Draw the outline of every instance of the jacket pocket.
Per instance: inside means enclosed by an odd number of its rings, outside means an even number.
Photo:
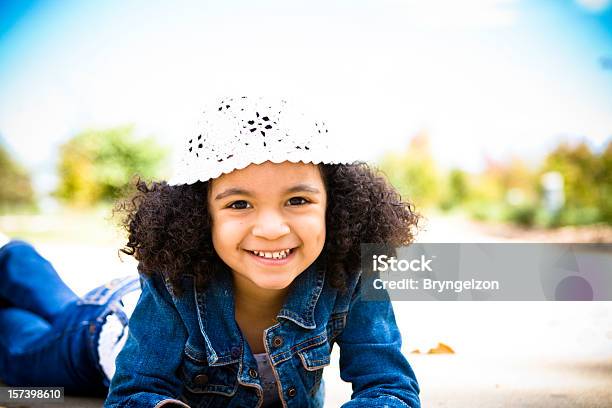
[[[315,371],[321,369],[330,364],[330,348],[326,338],[323,343],[314,346],[306,349],[300,350],[298,353],[299,357],[301,360],[304,368],[309,371]]]
[[[302,381],[306,390],[311,397],[314,397],[318,392],[321,386],[321,384],[323,369],[330,364],[330,348],[326,338],[325,337],[324,342],[315,346],[301,350],[297,353],[304,369],[301,374]]]
[[[185,391],[193,397],[193,394],[200,394],[199,399],[216,396],[232,397],[238,388],[237,373],[237,369],[235,364],[229,364],[225,366],[215,367],[211,367],[205,362],[199,361],[190,356],[192,355],[186,349],[183,353],[183,361],[180,369]]]

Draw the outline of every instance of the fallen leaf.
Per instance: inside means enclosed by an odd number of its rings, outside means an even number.
[[[439,342],[437,346],[435,348],[431,348],[427,353],[428,354],[455,354],[454,350],[449,346],[443,343]]]

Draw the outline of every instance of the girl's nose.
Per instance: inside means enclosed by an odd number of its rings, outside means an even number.
[[[279,238],[289,233],[290,229],[284,218],[279,214],[275,212],[266,212],[259,216],[255,225],[252,230],[252,235],[270,240],[272,240]]]

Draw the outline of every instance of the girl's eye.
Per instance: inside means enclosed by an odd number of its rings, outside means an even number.
[[[310,202],[306,199],[302,197],[293,197],[288,200],[288,204],[293,206],[297,206],[302,205],[309,203]]]
[[[250,208],[250,204],[246,201],[244,200],[239,200],[232,203],[228,206],[228,208],[237,209],[237,210]]]

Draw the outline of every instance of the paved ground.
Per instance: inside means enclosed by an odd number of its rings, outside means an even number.
[[[510,361],[504,358],[490,359],[453,355],[411,355],[411,362],[420,382],[422,403],[424,407],[520,407],[612,407],[612,359],[601,361],[581,362]],[[347,383],[329,390],[332,395],[327,395],[328,406],[336,407],[349,398],[351,388]],[[331,378],[335,371],[333,367],[325,377]]]
[[[612,360],[567,362],[551,361],[546,362],[512,361],[505,359],[482,359],[451,355],[411,355],[411,362],[418,376],[422,388],[421,399],[424,407],[471,407],[475,408],[514,407],[549,407],[553,408],[608,407],[612,406]],[[337,361],[324,372],[327,389],[326,407],[338,407],[350,398],[350,385],[338,380]],[[104,401],[100,399],[67,397],[63,406],[73,408],[87,408],[100,407]],[[6,405],[6,407],[41,407],[46,405],[36,404],[34,405]],[[58,406],[49,404],[48,407]]]

